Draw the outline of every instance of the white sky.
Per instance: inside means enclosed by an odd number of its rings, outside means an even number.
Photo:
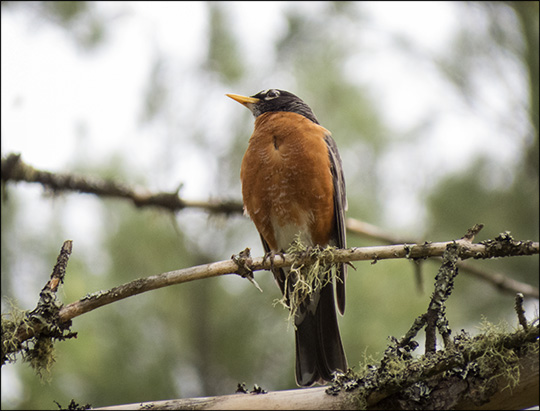
[[[2,13],[2,153],[21,152],[25,161],[37,167],[52,170],[63,170],[80,141],[74,136],[80,127],[86,127],[89,163],[121,147],[135,165],[152,159],[145,150],[153,147],[137,147],[125,141],[145,142],[136,128],[142,91],[146,83],[155,46],[169,58],[195,66],[203,57],[205,51],[198,47],[205,35],[206,25],[204,4],[196,2],[105,2],[98,5],[109,15],[118,15],[110,32],[111,40],[94,52],[77,51],[61,30],[44,24],[35,27],[17,13]],[[369,82],[377,92],[389,122],[394,127],[404,129],[413,126],[430,107],[440,106],[440,92],[453,98],[452,93],[441,88],[441,83],[432,69],[412,62],[395,52],[384,52],[391,44],[378,30],[385,27],[396,35],[410,40],[427,53],[443,48],[456,28],[455,4],[447,3],[386,3],[372,2],[364,6],[380,28],[369,33],[365,45],[373,50],[373,59],[350,64],[351,71],[358,82]],[[450,169],[467,163],[463,158],[485,148],[494,131],[463,115],[457,102],[447,101],[448,116],[438,127],[432,142],[445,156],[435,156],[438,165],[442,159]],[[264,53],[270,52],[269,40],[283,29],[284,21],[279,12],[285,5],[278,2],[233,2],[230,7],[238,16],[236,31],[250,33],[240,37],[253,62],[264,61]],[[491,144],[494,154],[509,162],[515,154],[510,146],[499,149]],[[186,176],[185,196],[198,196],[206,194],[190,191],[202,185],[188,183],[192,176]],[[490,101],[497,101],[496,88]],[[263,17],[265,30],[260,30]],[[178,41],[186,36],[191,41]],[[421,75],[412,72],[422,70]]]
[[[204,4],[196,2],[105,2],[98,5],[108,15],[117,15],[110,30],[111,40],[94,52],[77,51],[62,30],[43,24],[36,27],[17,13],[2,13],[2,153],[21,152],[25,161],[37,167],[54,171],[64,170],[77,145],[84,144],[88,147],[86,160],[90,163],[121,148],[133,164],[151,167],[148,151],[155,150],[138,130],[137,117],[140,112],[141,94],[148,76],[154,46],[174,61],[194,66],[203,58],[205,50],[199,47],[205,35],[206,25]],[[450,90],[444,90],[434,70],[388,49],[392,46],[379,30],[388,29],[396,36],[408,39],[427,53],[442,49],[456,28],[455,5],[450,3],[384,3],[375,2],[364,5],[367,12],[375,18],[376,31],[367,31],[366,47],[374,52],[370,61],[351,61],[350,71],[358,82],[368,82],[378,94],[378,100],[390,124],[398,129],[406,129],[414,125],[427,110],[440,105],[440,94],[448,95],[447,116],[435,129],[433,139],[426,142],[438,148],[433,158],[440,170],[458,168],[467,163],[466,158],[487,147],[504,161],[511,161],[517,153],[511,148],[486,143],[495,133],[472,116],[467,118]],[[241,36],[242,43],[249,51],[248,55],[254,64],[264,60],[264,54],[270,52],[269,41],[284,29],[284,21],[279,12],[285,5],[278,2],[233,2],[230,11],[239,14],[235,30],[250,34]],[[184,196],[200,197],[207,194],[196,190],[204,185],[192,183],[193,174],[176,177],[185,181]],[[87,132],[87,140],[83,141],[74,137],[82,127]],[[191,166],[183,171],[190,174]],[[178,41],[188,36],[189,41]],[[264,30],[260,29],[264,17]],[[394,165],[393,157],[387,161]],[[126,143],[136,141],[138,145]]]

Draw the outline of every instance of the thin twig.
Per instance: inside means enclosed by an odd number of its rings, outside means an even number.
[[[59,312],[63,305],[58,299],[56,294],[59,284],[63,283],[69,258],[72,251],[72,240],[67,240],[63,244],[55,266],[51,275],[50,279],[41,291],[39,300],[35,309],[27,313],[19,320],[7,320],[2,319],[2,341],[1,364],[3,365],[8,361],[12,361],[13,354],[23,349],[22,343],[36,336],[38,337],[35,343],[41,338],[64,340],[64,339],[76,337],[76,333],[69,332],[69,328],[71,324],[71,320],[62,320],[59,316]],[[32,349],[25,348],[27,355],[31,353]]]
[[[451,333],[445,313],[445,302],[449,297],[453,289],[454,279],[457,275],[457,264],[460,254],[460,245],[456,242],[447,245],[442,258],[443,262],[435,278],[435,288],[426,313],[418,317],[411,328],[398,344],[397,347],[408,348],[419,330],[426,326],[425,353],[436,352],[436,330],[438,329],[443,339],[445,347],[448,348],[451,343],[450,335]],[[483,227],[480,223],[469,229],[462,239],[461,244],[471,244],[474,238]]]
[[[467,261],[459,261],[457,265],[461,273],[466,273],[487,282],[499,290],[510,294],[521,293],[525,296],[538,299],[540,297],[540,293],[538,288],[526,283],[518,281],[500,272],[484,267],[481,268]]]
[[[436,330],[438,329],[442,336],[446,346],[450,340],[450,329],[445,314],[445,302],[453,291],[454,279],[457,274],[456,264],[459,257],[459,247],[457,243],[448,245],[443,256],[443,262],[437,274],[435,282],[435,288],[427,311],[425,315],[426,321],[426,331],[425,352],[436,352]]]
[[[539,289],[529,284],[518,281],[505,274],[483,267],[479,267],[466,261],[458,261],[457,266],[461,273],[467,273],[491,284],[499,290],[513,295],[519,291],[525,296],[539,299],[540,295]],[[347,218],[346,223],[348,233],[359,235],[366,238],[384,242],[388,244],[415,243],[421,243],[421,241],[397,236],[380,228],[359,220],[352,218]],[[440,261],[440,257],[432,257],[427,261]],[[416,272],[419,269],[415,268]]]
[[[525,311],[523,307],[524,296],[520,293],[517,293],[515,299],[515,305],[514,307],[518,317],[518,320],[521,326],[527,331],[528,327],[527,321],[525,315]]]

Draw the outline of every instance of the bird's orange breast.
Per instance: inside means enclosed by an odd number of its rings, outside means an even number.
[[[242,191],[245,210],[249,215],[260,233],[272,250],[286,249],[296,234],[300,234],[303,241],[313,244],[327,245],[333,228],[334,213],[333,202],[333,186],[328,149],[324,138],[328,131],[301,115],[289,112],[269,112],[256,117],[255,128],[242,162],[241,171]]]

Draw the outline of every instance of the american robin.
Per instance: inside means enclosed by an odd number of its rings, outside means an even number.
[[[329,244],[342,248],[346,247],[344,215],[347,205],[341,161],[336,144],[329,131],[321,126],[309,106],[291,92],[269,88],[250,97],[231,94],[226,95],[247,107],[255,117],[255,127],[241,165],[242,192],[245,211],[258,229],[266,255],[286,250],[297,236],[303,244],[310,246],[325,246]],[[306,386],[331,380],[333,371],[347,371],[347,363],[340,336],[335,307],[333,281],[327,281],[310,295],[298,308],[295,315],[296,363],[296,381],[299,386]],[[346,265],[338,264],[336,268],[336,292],[339,311],[343,314],[345,306],[345,287]],[[284,295],[289,296],[291,283],[286,277],[288,270],[273,268],[273,274]]]

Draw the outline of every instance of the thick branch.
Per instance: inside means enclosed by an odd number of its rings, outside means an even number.
[[[212,397],[203,397],[128,404],[98,408],[95,410],[214,410],[277,410],[281,409],[288,410],[299,409],[314,410],[356,409],[353,405],[346,407],[341,407],[342,398],[335,396],[330,396],[325,393],[326,387],[269,392],[265,394],[236,394]]]
[[[99,410],[186,409],[208,410],[215,409],[356,409],[364,407],[368,409],[410,409],[412,392],[408,388],[418,383],[423,387],[434,390],[426,394],[425,399],[430,402],[427,408],[420,408],[422,398],[418,398],[415,409],[434,409],[429,406],[445,404],[458,409],[499,409],[499,393],[503,393],[507,406],[516,405],[521,408],[536,404],[538,387],[538,356],[534,349],[534,345],[538,345],[538,325],[527,331],[522,330],[512,334],[498,335],[493,345],[522,354],[517,356],[513,364],[520,369],[519,383],[511,390],[503,390],[508,384],[508,379],[504,376],[491,380],[489,375],[481,378],[471,365],[477,358],[483,357],[483,366],[488,366],[491,361],[499,361],[496,355],[485,359],[485,352],[474,345],[463,347],[457,356],[455,351],[439,352],[426,362],[422,359],[410,362],[395,378],[380,382],[378,386],[371,386],[362,380],[349,390],[343,389],[333,395],[327,395],[328,388],[324,387],[273,392],[265,394],[236,394],[213,397],[205,397],[129,404],[99,408]],[[482,408],[476,404],[479,394],[484,403]],[[478,386],[484,379],[487,385]],[[402,397],[409,398],[409,401],[401,400]],[[437,397],[445,397],[437,402]]]

